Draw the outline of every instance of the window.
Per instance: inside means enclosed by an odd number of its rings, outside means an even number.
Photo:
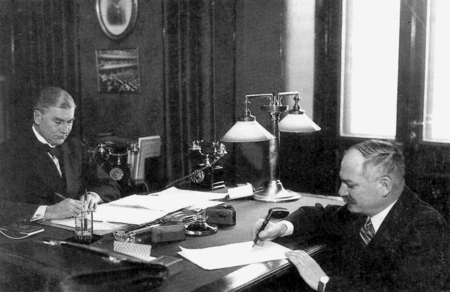
[[[399,34],[400,0],[372,0],[368,1],[354,0],[345,0],[343,6],[342,53],[340,107],[340,135],[350,137],[395,138],[396,132],[397,94],[398,68]]]
[[[429,1],[427,20],[427,48],[425,80],[425,90],[423,140],[429,142],[443,142],[450,143],[450,131],[448,127],[450,124],[450,89],[448,69],[450,68],[450,18],[447,16],[450,11],[450,1],[440,0]]]

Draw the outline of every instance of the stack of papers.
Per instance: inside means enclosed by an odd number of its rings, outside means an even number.
[[[98,205],[94,215],[94,232],[101,230],[103,231],[108,230],[112,231],[121,227],[125,224],[138,225],[142,225],[156,220],[168,214],[187,207],[198,208],[204,209],[204,208],[220,204],[220,202],[212,200],[222,199],[227,195],[223,193],[201,192],[197,191],[181,190],[173,187],[163,191],[146,195],[133,195],[105,204]],[[60,220],[52,220],[51,223],[74,228],[74,218],[69,218]]]

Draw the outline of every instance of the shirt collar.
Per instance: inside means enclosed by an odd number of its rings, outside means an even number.
[[[373,226],[375,230],[375,232],[377,232],[382,223],[388,214],[389,212],[397,201],[397,200],[395,201],[382,211],[370,218]]]
[[[56,147],[52,145],[46,141],[44,137],[41,136],[43,135],[40,135],[38,131],[35,128],[33,124],[32,129],[37,139],[42,143],[46,145],[48,145],[52,148],[54,148]]]

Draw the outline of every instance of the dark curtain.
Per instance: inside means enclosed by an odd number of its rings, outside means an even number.
[[[79,106],[79,84],[77,39],[78,23],[77,7],[75,1],[69,0],[17,0],[13,1],[2,1],[2,23],[1,38],[2,42],[1,71],[5,76],[8,86],[8,94],[1,97],[5,103],[5,109],[9,112],[4,126],[11,135],[19,134],[31,127],[33,99],[44,86],[59,86],[68,91],[74,97],[75,101]],[[74,126],[73,134],[79,134],[79,127]]]
[[[214,100],[214,66],[213,62],[214,18],[214,2],[209,0],[200,1],[180,0],[163,1],[165,34],[164,43],[164,72],[165,76],[164,113],[165,135],[163,139],[166,175],[168,181],[173,181],[191,173],[192,167],[189,158],[189,144],[196,140],[212,141],[216,139],[215,119],[216,111]]]

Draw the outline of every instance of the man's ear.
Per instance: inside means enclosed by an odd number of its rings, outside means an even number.
[[[379,186],[381,190],[382,194],[384,197],[388,195],[391,192],[392,188],[392,181],[391,177],[387,176],[384,176],[380,178],[379,182]]]
[[[34,110],[33,116],[34,120],[34,123],[38,125],[40,124],[42,117],[42,113],[38,110]]]

